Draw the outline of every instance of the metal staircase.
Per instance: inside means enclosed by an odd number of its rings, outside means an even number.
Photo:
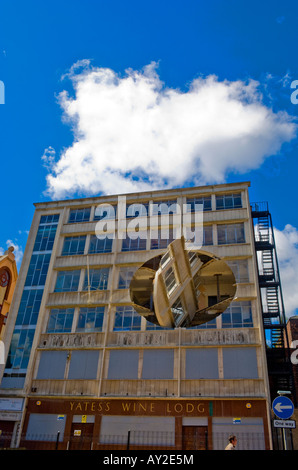
[[[287,338],[286,326],[286,322],[279,270],[272,221],[267,202],[253,203],[251,209],[252,217],[254,224],[255,246],[258,264],[258,276],[262,308],[263,323],[265,335],[269,380],[272,398],[275,398],[278,390],[288,390],[295,394],[292,369],[289,356],[289,346]]]

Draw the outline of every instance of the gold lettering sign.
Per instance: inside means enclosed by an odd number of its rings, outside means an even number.
[[[110,401],[69,401],[70,412],[86,414],[111,414],[109,413],[124,415],[136,414],[139,415],[148,415],[152,414],[157,415],[182,415],[187,416],[194,415],[196,416],[205,413],[205,410],[208,410],[208,404],[206,407],[206,403],[193,401],[192,402],[180,401],[162,401],[158,400],[154,401],[114,400]]]

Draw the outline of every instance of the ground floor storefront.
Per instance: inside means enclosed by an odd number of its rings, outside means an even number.
[[[57,399],[41,397],[28,398],[19,446],[28,449],[95,450],[151,449],[184,450],[223,450],[227,444],[229,435],[234,434],[238,437],[238,449],[249,450],[267,450],[271,448],[270,426],[268,426],[267,402],[263,400],[232,400],[168,399],[122,399],[117,398],[101,399],[89,399],[81,398]]]

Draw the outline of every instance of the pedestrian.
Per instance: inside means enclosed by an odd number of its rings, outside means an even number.
[[[226,447],[225,450],[235,450],[236,445],[237,443],[237,439],[235,435],[231,435],[229,438],[229,443]]]

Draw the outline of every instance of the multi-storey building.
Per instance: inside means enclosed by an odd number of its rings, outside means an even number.
[[[6,332],[11,340],[5,363],[1,370],[0,401],[2,405],[1,424],[7,412],[14,423],[11,445],[29,448],[48,448],[73,449],[82,446],[88,449],[125,448],[128,441],[131,448],[184,449],[224,449],[230,433],[237,434],[239,449],[272,449],[271,426],[271,404],[253,222],[248,192],[249,182],[126,194],[126,224],[132,229],[138,219],[140,234],[119,238],[119,199],[118,195],[37,203],[10,313],[11,320]],[[223,314],[201,325],[174,328],[160,326],[147,320],[133,308],[129,285],[137,270],[149,260],[163,254],[174,236],[170,229],[167,240],[158,231],[150,232],[150,208],[153,203],[166,207],[174,203],[190,212],[196,203],[203,209],[203,229],[202,250],[225,261],[232,270],[236,281],[236,295]],[[108,232],[115,232],[113,237],[98,238],[95,228],[104,215]],[[104,213],[97,208],[103,204],[109,204]]]

